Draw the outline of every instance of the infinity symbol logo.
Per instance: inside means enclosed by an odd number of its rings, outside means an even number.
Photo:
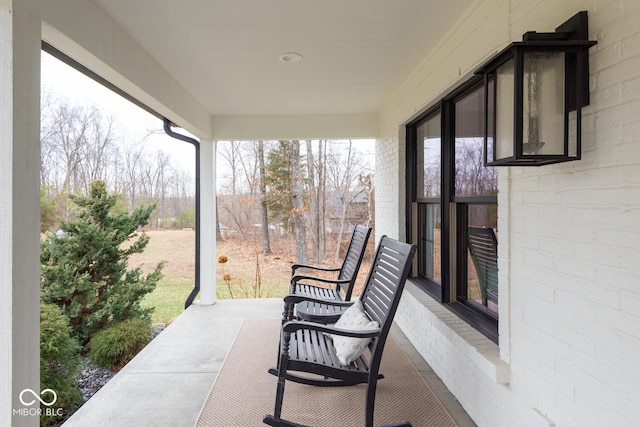
[[[31,389],[27,388],[20,393],[19,398],[22,404],[26,406],[30,406],[34,404],[37,399],[41,403],[46,406],[50,406],[54,404],[57,399],[57,395],[55,391],[51,389],[45,389],[41,391],[40,395],[39,395]],[[47,393],[52,394],[53,398],[50,402],[45,401],[40,397]],[[36,399],[26,402],[23,397],[26,393],[30,393]]]

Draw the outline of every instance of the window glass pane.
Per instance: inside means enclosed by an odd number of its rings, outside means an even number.
[[[440,285],[441,281],[441,222],[440,217],[441,215],[440,204],[420,204],[418,208],[419,223],[418,236],[418,269],[420,275]]]
[[[417,141],[418,145],[417,152],[418,160],[417,175],[417,197],[422,198],[426,198],[439,197],[441,193],[441,124],[440,114],[436,114],[417,127]]]
[[[491,204],[468,205],[468,244],[469,248],[467,254],[467,301],[482,307],[497,316],[498,312],[498,281],[497,258],[497,205]]]
[[[493,167],[484,167],[483,162],[483,150],[484,146],[483,135],[483,90],[479,88],[455,103],[455,196],[461,197],[497,195],[497,170]]]

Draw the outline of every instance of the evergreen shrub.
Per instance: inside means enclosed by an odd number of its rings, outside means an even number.
[[[98,366],[113,370],[119,370],[147,345],[151,339],[151,326],[148,320],[142,319],[128,319],[117,324],[106,328],[96,333],[91,339],[89,343],[89,356],[92,362]]]
[[[44,405],[39,425],[46,426],[54,424],[75,411],[83,402],[82,396],[77,387],[77,374],[79,367],[79,355],[81,348],[77,342],[71,335],[71,329],[68,319],[56,305],[40,303],[40,390],[53,389],[57,395],[54,409],[63,408],[62,417],[57,417],[58,411],[48,411],[54,413],[48,415]]]
[[[118,207],[119,195],[108,195],[105,182],[95,181],[90,184],[89,194],[84,196],[76,195],[69,196],[77,208],[74,220],[61,222],[61,235],[49,233],[41,245],[41,295],[44,302],[57,304],[68,317],[75,336],[81,345],[86,346],[93,334],[109,326],[127,319],[150,319],[151,308],[143,308],[140,304],[145,295],[153,291],[161,277],[163,264],[159,263],[151,273],[144,275],[139,267],[129,270],[128,259],[132,254],[144,252],[150,238],[144,233],[137,234],[138,229],[147,224],[155,206],[145,206],[134,209],[130,214]]]

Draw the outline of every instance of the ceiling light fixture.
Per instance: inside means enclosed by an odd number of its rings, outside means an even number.
[[[293,63],[300,62],[303,58],[301,54],[294,52],[286,52],[288,53],[284,53],[278,57],[279,61],[283,62],[284,63]]]

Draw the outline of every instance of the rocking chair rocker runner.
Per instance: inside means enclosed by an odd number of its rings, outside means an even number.
[[[272,426],[302,427],[300,425],[281,418],[285,380],[316,386],[346,386],[363,383],[367,383],[365,427],[373,427],[373,420],[376,389],[383,349],[405,284],[416,247],[384,236],[380,242],[360,299],[364,312],[370,321],[378,323],[379,327],[374,329],[370,326],[366,330],[340,329],[325,324],[306,321],[290,321],[283,324],[281,332],[281,346],[277,370],[273,368],[269,371],[278,375],[274,415],[264,415],[263,422]],[[354,360],[346,365],[340,364],[332,336],[371,339],[368,345],[369,351],[356,356]],[[341,301],[325,301],[327,305],[335,304],[344,305]],[[407,422],[393,425],[410,426]]]
[[[345,257],[342,266],[338,268],[326,268],[308,265],[296,264],[292,265],[292,275],[289,294],[302,295],[314,301],[349,301],[350,299],[372,229],[361,225],[356,225]],[[296,307],[298,316],[301,320],[308,320],[319,321],[318,316],[325,316],[323,323],[334,323],[345,310],[339,306],[330,306],[321,305],[319,309],[317,304],[305,301]],[[305,268],[317,271],[332,272],[339,272],[336,279],[323,278],[297,273],[297,270]],[[285,303],[285,320],[292,320],[294,304]],[[316,284],[312,282],[335,286],[331,287]]]

